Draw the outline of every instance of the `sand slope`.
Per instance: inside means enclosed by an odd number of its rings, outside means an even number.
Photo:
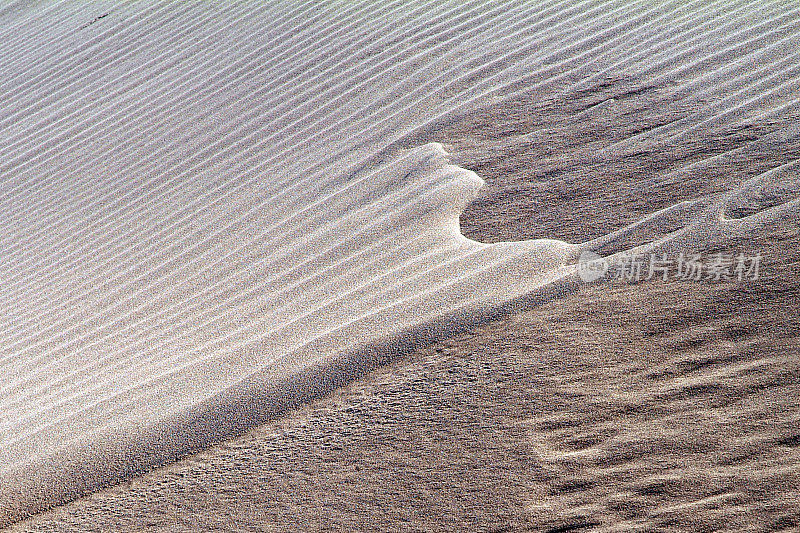
[[[115,530],[198,531],[388,531],[795,531],[800,523],[800,448],[798,442],[800,283],[800,227],[791,221],[728,244],[724,252],[764,253],[762,277],[754,282],[654,282],[594,285],[417,351],[331,394],[223,444],[21,523],[16,531],[100,531]],[[471,204],[463,220],[467,233],[488,239],[529,236],[538,229],[523,223],[519,205],[549,205],[550,179],[558,186],[557,160],[540,167],[553,147],[587,155],[600,143],[611,142],[618,128],[636,128],[677,110],[671,105],[654,106],[664,95],[654,87],[625,97],[637,85],[619,81],[594,90],[563,97],[577,107],[612,96],[631,113],[600,117],[585,126],[599,131],[591,142],[574,127],[573,113],[560,97],[536,107],[512,105],[531,110],[531,116],[498,122],[510,109],[494,107],[438,132],[456,146],[469,144],[476,151],[462,154],[465,165],[481,164],[488,183],[479,201]],[[725,154],[728,164],[710,165],[703,174],[707,182],[736,183],[800,152],[800,140],[783,142],[780,150],[759,151],[760,141],[734,134],[704,138],[700,151],[694,139],[674,146],[673,154],[690,150],[699,161]],[[580,205],[600,206],[608,188],[643,188],[651,202],[670,202],[695,192],[701,181],[682,186],[661,180],[680,159],[652,174],[642,175],[640,168],[650,166],[658,150],[607,164],[600,187],[585,189]],[[612,210],[592,206],[591,223],[612,226],[639,203],[619,200]],[[555,235],[586,234],[592,227],[584,220],[557,223],[541,212],[536,220]],[[524,142],[527,121],[547,120],[552,135]],[[498,146],[515,163],[508,169],[508,158],[491,157]]]
[[[488,3],[182,4],[166,3],[8,5],[2,9],[0,148],[2,152],[3,306],[0,407],[0,508],[6,521],[72,497],[247,428],[395,354],[493,316],[509,302],[522,304],[575,287],[574,260],[583,248],[614,254],[639,243],[660,250],[719,244],[797,217],[795,165],[791,160],[715,191],[691,190],[696,203],[637,226],[636,219],[665,206],[639,207],[577,247],[551,239],[487,245],[461,237],[457,219],[481,182],[474,173],[449,164],[435,133],[457,119],[518,94],[569,94],[630,74],[647,86],[667,86],[689,111],[605,143],[576,166],[626,158],[646,147],[674,145],[718,129],[748,132],[763,143],[779,146],[798,135],[788,118],[796,111],[798,8],[790,3],[682,2]],[[579,122],[602,110],[604,100],[573,117]],[[681,182],[679,170],[664,179]]]

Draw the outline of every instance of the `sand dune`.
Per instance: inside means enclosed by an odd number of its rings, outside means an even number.
[[[2,40],[0,129],[3,304],[0,405],[0,522],[9,522],[242,431],[411,348],[579,286],[575,263],[581,251],[592,250],[617,258],[629,251],[660,251],[717,246],[797,217],[799,203],[795,161],[787,161],[746,180],[635,213],[642,222],[620,211],[620,222],[569,244],[556,233],[525,241],[484,244],[462,237],[458,217],[482,184],[477,174],[452,164],[435,134],[463,117],[525,94],[570,94],[627,75],[647,86],[667,86],[689,111],[623,136],[574,162],[588,167],[604,159],[624,160],[655,146],[668,146],[710,131],[747,131],[765,123],[777,125],[755,137],[777,146],[797,136],[797,126],[784,119],[798,110],[800,9],[789,2],[681,2],[646,2],[300,3],[184,4],[170,2],[4,5],[0,10]],[[574,119],[587,121],[610,106],[607,99],[581,110]],[[700,162],[689,160],[666,179],[678,180]]]
[[[271,531],[347,530],[480,531],[791,531],[799,525],[798,364],[800,360],[798,226],[796,218],[733,241],[722,252],[764,254],[760,279],[741,282],[683,281],[596,284],[418,350],[336,391],[211,448],[20,523],[13,531]],[[661,205],[671,205],[702,193],[717,198],[722,190],[800,157],[800,137],[788,138],[777,146],[753,134],[710,132],[669,144],[654,145],[635,156],[574,169],[574,161],[631,132],[686,111],[667,87],[642,87],[624,79],[586,90],[545,98],[534,93],[456,120],[435,134],[449,143],[460,163],[486,177],[486,185],[461,218],[464,235],[486,241],[533,238],[543,234],[571,240],[588,240]],[[599,113],[577,126],[574,115],[612,97],[616,114]],[[761,136],[782,129],[793,117],[757,127]],[[675,180],[669,178],[689,160],[696,161]]]

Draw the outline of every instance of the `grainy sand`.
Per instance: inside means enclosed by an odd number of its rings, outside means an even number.
[[[97,531],[146,529],[156,531],[418,530],[543,531],[787,531],[800,529],[800,362],[799,353],[800,231],[795,221],[731,242],[725,250],[763,253],[762,277],[756,282],[649,282],[598,284],[415,352],[281,418],[185,459],[18,524],[17,531]],[[666,86],[646,87],[633,79],[617,78],[602,86],[550,100],[539,93],[491,107],[407,139],[409,144],[439,140],[450,147],[458,163],[479,173],[488,185],[461,218],[465,235],[485,241],[545,237],[582,241],[620,227],[656,209],[684,199],[717,194],[765,171],[800,157],[798,134],[768,143],[770,133],[798,120],[794,115],[731,130],[711,128],[645,148],[623,159],[598,155],[598,148],[692,112],[692,105]],[[679,180],[669,173],[683,169]]]

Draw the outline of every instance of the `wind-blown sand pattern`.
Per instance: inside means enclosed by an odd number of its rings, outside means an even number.
[[[757,139],[777,149],[798,135],[797,123],[785,119],[798,113],[800,9],[791,3],[718,2],[448,3],[270,3],[190,4],[168,3],[12,4],[2,7],[0,144],[2,177],[2,391],[0,395],[0,523],[9,522],[244,430],[401,352],[578,286],[574,263],[582,250],[608,254],[718,245],[798,216],[797,162],[787,161],[715,197],[706,190],[673,206],[661,206],[638,222],[626,220],[575,245],[551,238],[481,245],[460,235],[459,216],[482,183],[478,175],[451,164],[442,145],[419,143],[470,112],[532,92],[570,93],[627,75],[652,86],[668,85],[692,112],[624,137],[580,163],[627,156],[706,131],[747,129],[765,123],[776,125]],[[614,102],[604,101],[582,111],[588,119]]]

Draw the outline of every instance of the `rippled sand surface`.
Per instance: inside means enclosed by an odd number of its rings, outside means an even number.
[[[6,6],[3,127],[4,274],[1,508],[10,521],[242,432],[410,350],[412,356],[235,440],[24,524],[23,528],[202,527],[462,527],[678,527],[697,521],[736,529],[750,513],[792,527],[796,485],[796,407],[797,81],[797,8],[789,4],[678,3],[658,5],[608,2],[594,5],[404,4],[327,5],[130,3],[88,17],[86,5]],[[629,250],[674,253],[684,250],[758,252],[766,256],[762,279],[750,284],[679,283],[582,286],[574,265],[580,251],[591,250],[617,261]],[[475,324],[528,309],[458,337]],[[414,353],[415,348],[443,337],[452,339]]]

